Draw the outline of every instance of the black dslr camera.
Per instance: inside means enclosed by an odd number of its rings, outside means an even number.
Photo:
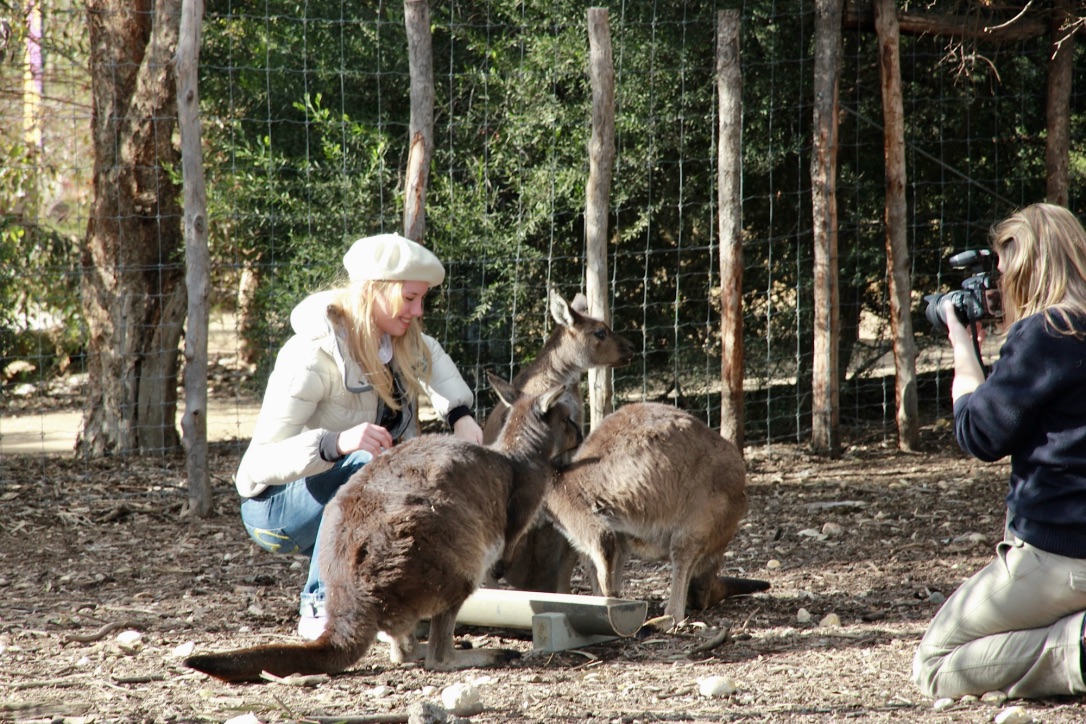
[[[970,271],[971,275],[961,283],[962,289],[944,294],[930,294],[923,297],[927,304],[925,315],[935,333],[948,334],[942,301],[949,296],[957,317],[964,325],[985,320],[1003,318],[1001,293],[998,287],[999,272],[996,268],[992,251],[988,249],[962,251],[947,260],[952,268]]]

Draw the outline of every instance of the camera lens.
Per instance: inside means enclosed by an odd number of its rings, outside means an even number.
[[[930,294],[923,297],[927,305],[925,312],[925,317],[931,326],[934,333],[941,334],[948,334],[948,329],[945,316],[941,304],[942,301],[948,294]]]

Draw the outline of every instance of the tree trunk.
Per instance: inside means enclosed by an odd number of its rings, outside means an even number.
[[[176,63],[179,127],[182,145],[182,166],[184,190],[184,232],[186,256],[186,283],[188,307],[184,354],[185,413],[182,418],[183,441],[186,452],[186,467],[189,497],[189,511],[196,517],[208,517],[212,507],[211,489],[208,469],[207,404],[208,343],[210,268],[205,187],[202,160],[198,86],[198,63],[204,0],[183,0],[183,11]]]
[[[743,321],[742,288],[743,269],[741,176],[742,172],[742,85],[739,42],[740,14],[737,9],[718,12],[717,25],[718,147],[717,171],[718,177],[718,221],[720,245],[721,307],[721,435],[734,442],[741,452],[744,444],[743,347]]]
[[[1046,200],[1051,203],[1066,206],[1069,200],[1070,130],[1070,116],[1075,34],[1063,25],[1071,17],[1072,5],[1071,0],[1055,0],[1051,21],[1052,51],[1048,66],[1046,122],[1047,126],[1046,149]]]
[[[410,91],[411,107],[409,137],[409,151],[405,181],[404,236],[422,244],[425,231],[425,202],[428,185],[428,174],[433,151],[434,90],[432,46],[428,0],[405,0],[404,4],[410,74]]]
[[[586,186],[586,207],[585,222],[586,244],[586,294],[589,314],[610,324],[607,242],[610,195],[615,157],[614,123],[615,81],[608,9],[594,7],[587,10],[587,20],[590,52],[588,69],[592,94],[591,133],[589,144],[589,174]],[[611,370],[593,368],[588,371],[590,414],[590,429],[594,429],[612,410]]]
[[[183,282],[183,241],[178,190],[166,170],[177,166],[179,155],[173,144],[177,113],[172,60],[179,33],[180,0],[134,3],[130,0],[88,0],[94,155],[93,200],[82,256],[83,308],[88,327],[88,382],[83,426],[77,447],[90,456],[171,451],[179,445],[176,424],[178,349],[186,307],[186,292]]]
[[[916,368],[917,353],[911,318],[911,288],[907,238],[904,121],[900,65],[900,40],[894,0],[875,0],[876,31],[878,35],[884,121],[884,140],[886,173],[885,232],[889,285],[890,316],[895,364],[895,401],[899,450],[916,451],[919,445],[919,431]]]
[[[814,335],[812,421],[812,443],[817,452],[831,456],[839,455],[840,439],[839,421],[840,417],[838,363],[839,311],[837,212],[836,205],[836,166],[838,118],[837,88],[840,69],[842,0],[816,0],[814,79],[814,134],[811,164],[814,249]]]

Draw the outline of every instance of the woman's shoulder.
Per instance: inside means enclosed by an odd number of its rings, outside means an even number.
[[[1031,315],[1015,322],[1010,329],[1006,337],[1005,345],[1010,345],[1021,354],[1037,353],[1047,355],[1069,355],[1079,360],[1086,355],[1086,316],[1076,313],[1071,313],[1066,315],[1052,312]]]

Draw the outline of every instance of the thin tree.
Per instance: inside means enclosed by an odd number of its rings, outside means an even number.
[[[911,284],[906,230],[907,222],[905,189],[906,179],[904,120],[900,64],[900,39],[894,0],[875,0],[876,31],[878,35],[884,123],[884,146],[886,175],[885,222],[885,239],[889,285],[890,316],[895,364],[895,402],[899,450],[916,451],[919,445],[919,430],[916,367],[917,350],[911,319]]]
[[[184,370],[185,412],[182,420],[183,440],[185,448],[190,512],[199,517],[208,516],[212,506],[207,457],[207,391],[210,264],[206,194],[203,174],[198,86],[199,49],[204,5],[203,0],[184,0],[176,62],[176,67],[184,192],[184,225],[188,322],[184,348],[185,366]]]
[[[432,45],[429,6],[427,0],[405,0],[404,7],[411,83],[410,88],[411,105],[408,160],[405,179],[404,236],[422,244],[425,231],[425,206],[429,169],[433,153],[434,91]]]
[[[585,230],[586,236],[586,294],[590,314],[610,324],[611,316],[608,300],[607,241],[611,185],[616,153],[614,135],[615,80],[608,12],[606,8],[592,7],[586,12],[590,50],[588,69],[592,94],[591,133],[588,147],[589,157],[589,174],[586,186]],[[592,368],[588,375],[591,429],[595,428],[612,409],[611,370]]]
[[[743,272],[742,223],[742,83],[739,46],[740,14],[738,10],[722,10],[717,15],[717,79],[719,115],[718,124],[718,222],[720,242],[721,370],[721,435],[735,443],[742,453],[744,443],[744,408],[743,321],[742,288]]]
[[[843,0],[816,0],[814,79],[814,136],[811,163],[813,225],[814,235],[814,336],[812,444],[820,453],[835,456],[840,451],[838,357],[840,328],[839,311],[838,256],[836,193],[838,130],[838,78],[841,60],[841,19]]]

